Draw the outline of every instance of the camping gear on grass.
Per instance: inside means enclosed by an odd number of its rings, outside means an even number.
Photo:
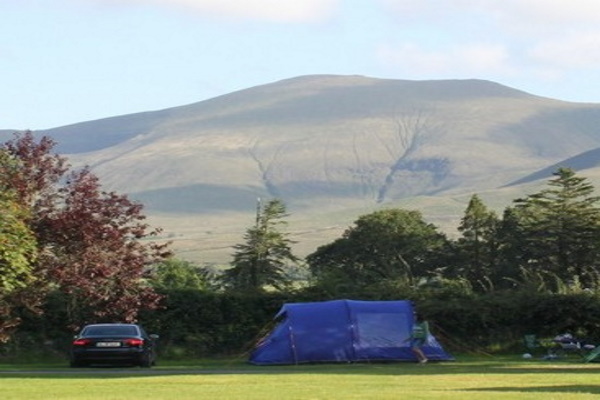
[[[584,340],[576,338],[570,333],[565,333],[556,336],[553,340],[557,345],[555,352],[558,355],[566,356],[570,354],[576,354],[581,356],[585,358],[590,351],[594,350],[596,346],[592,344],[588,343]]]
[[[531,353],[537,349],[545,350],[547,352],[541,359],[548,360],[553,360],[573,354],[583,357],[585,362],[589,362],[600,356],[600,348],[584,340],[576,338],[571,333],[564,333],[555,336],[553,339],[547,339],[543,340],[537,339],[536,335],[530,334],[524,335],[525,349]]]
[[[416,355],[411,351],[409,339],[414,322],[414,311],[411,301],[375,301],[333,300],[333,301],[285,304],[274,318],[280,321],[271,332],[257,344],[250,356],[249,362],[258,365],[312,363],[310,362],[354,362],[377,361],[416,361]],[[422,349],[430,361],[455,360],[443,349],[431,333]]]

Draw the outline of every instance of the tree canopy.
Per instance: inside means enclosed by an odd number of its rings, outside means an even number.
[[[197,266],[190,262],[172,257],[157,264],[153,267],[153,275],[150,281],[153,286],[158,289],[163,290],[188,289],[193,290],[211,290],[216,287],[215,278],[214,273],[206,268]]]
[[[316,279],[322,281],[332,279],[348,285],[356,284],[369,285],[387,279],[411,279],[416,276],[425,276],[439,265],[434,262],[436,252],[446,245],[446,237],[437,231],[435,226],[424,221],[420,212],[400,209],[386,209],[359,217],[351,228],[346,230],[342,237],[329,244],[320,247],[307,257],[307,262]]]
[[[0,210],[2,210],[0,214],[0,342],[8,340],[10,330],[18,324],[19,318],[15,314],[15,308],[21,306],[33,306],[37,304],[35,296],[27,295],[36,280],[33,271],[33,264],[37,256],[37,244],[34,234],[27,224],[28,214],[27,209],[18,203],[15,191],[11,189],[7,182],[9,178],[17,168],[15,160],[11,159],[6,152],[0,150]]]

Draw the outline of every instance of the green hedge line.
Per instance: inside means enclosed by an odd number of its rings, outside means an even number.
[[[560,333],[568,332],[596,343],[600,343],[600,296],[588,293],[557,295],[517,292],[464,295],[440,298],[429,295],[402,296],[397,298],[412,300],[421,313],[431,322],[433,332],[448,350],[458,352],[475,351],[521,351],[523,334],[534,333],[541,337],[552,337]],[[285,302],[321,301],[326,299],[307,293],[291,295],[279,294],[253,295],[210,293],[192,290],[174,290],[167,292],[162,309],[141,314],[140,321],[148,330],[161,336],[160,345],[162,356],[174,358],[187,358],[226,355],[246,356],[256,342],[273,328],[273,316]],[[72,334],[64,325],[64,307],[59,298],[53,298],[46,306],[45,314],[41,316],[26,315],[20,329],[12,342],[1,347],[4,354],[21,351],[44,342],[50,350],[58,353],[66,351]],[[375,300],[373,295],[362,297],[356,295],[353,299]]]

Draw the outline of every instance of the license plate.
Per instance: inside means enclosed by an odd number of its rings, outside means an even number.
[[[99,342],[95,344],[98,347],[119,347],[121,346],[121,342]]]

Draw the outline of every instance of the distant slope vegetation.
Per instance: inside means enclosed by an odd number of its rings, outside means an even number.
[[[578,157],[600,147],[600,105],[571,103],[539,97],[492,82],[479,80],[414,81],[379,79],[357,76],[316,75],[293,78],[232,93],[190,105],[75,124],[39,132],[53,137],[75,166],[90,165],[108,189],[126,193],[143,202],[150,214],[205,218],[209,219],[251,213],[257,197],[280,197],[299,218],[325,213],[341,215],[326,222],[334,225],[349,225],[353,219],[344,210],[364,210],[422,198],[446,199],[495,190],[509,185],[547,178],[551,169],[563,162],[576,166]],[[428,209],[442,218],[457,218],[447,207]],[[320,217],[305,224],[310,232],[325,221]]]

